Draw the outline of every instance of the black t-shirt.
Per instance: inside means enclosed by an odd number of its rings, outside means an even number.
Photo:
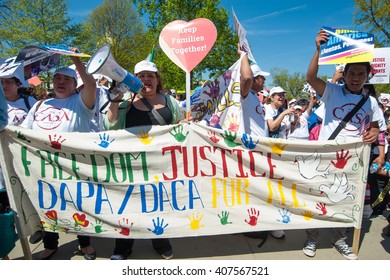
[[[143,111],[136,108],[135,106],[131,105],[129,110],[126,115],[126,128],[143,125],[157,125],[158,123],[157,121],[151,112],[152,111]],[[171,111],[169,107],[167,105],[162,108],[156,110],[163,118],[167,124],[171,124],[172,122],[173,116]]]

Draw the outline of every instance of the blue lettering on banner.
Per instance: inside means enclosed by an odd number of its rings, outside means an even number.
[[[55,209],[66,211],[73,208],[78,211],[88,212],[87,206],[94,205],[93,214],[101,214],[104,212],[123,214],[129,206],[133,207],[130,212],[136,213],[139,211],[143,213],[163,212],[164,210],[183,211],[190,209],[194,209],[196,202],[199,207],[204,208],[203,201],[194,181],[192,180],[182,180],[134,185],[128,185],[126,190],[122,187],[113,189],[112,187],[107,188],[102,184],[94,184],[91,182],[75,182],[75,186],[68,182],[62,182],[57,186],[42,180],[38,180],[38,195],[37,195],[39,207],[46,210]],[[109,197],[115,193],[122,192],[123,189],[122,200],[116,198],[115,202]],[[119,206],[117,210],[112,207]],[[140,209],[133,209],[140,206]]]

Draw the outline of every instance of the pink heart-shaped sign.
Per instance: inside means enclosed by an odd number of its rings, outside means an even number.
[[[203,18],[199,18],[188,22],[178,20],[171,22],[164,27],[160,34],[159,41],[160,46],[164,52],[175,64],[188,73],[196,67],[210,51],[215,42],[217,35],[217,31],[215,25],[210,20]]]

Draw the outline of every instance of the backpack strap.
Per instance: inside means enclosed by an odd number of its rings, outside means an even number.
[[[30,105],[28,100],[28,96],[24,94],[20,94],[21,98],[23,98],[25,105],[28,111],[31,109],[31,105]]]
[[[368,95],[364,95],[362,99],[359,102],[343,119],[339,124],[337,128],[336,128],[328,139],[329,140],[334,140],[341,130],[346,127],[346,125],[350,120],[363,105],[367,100],[369,97]]]

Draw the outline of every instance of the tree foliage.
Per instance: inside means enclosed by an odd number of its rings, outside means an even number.
[[[72,44],[72,40],[76,26],[69,25],[71,20],[68,15],[66,1],[62,0],[37,0],[33,1],[25,0],[11,0],[2,2],[7,8],[0,9],[0,34],[2,46],[2,53],[9,56],[17,54],[23,48],[28,45],[68,45]]]
[[[306,78],[304,73],[296,73],[290,74],[288,70],[276,67],[271,69],[271,75],[273,79],[273,86],[279,86],[283,88],[287,93],[286,99],[290,100],[294,98],[296,99],[303,98],[308,98],[308,94],[303,92],[303,89],[306,82]]]
[[[366,30],[371,33],[375,35],[376,44],[380,47],[389,46],[390,42],[390,0],[355,0],[355,4],[354,21],[357,26],[362,26]]]
[[[376,43],[376,47],[388,47],[390,44],[390,0],[355,0],[355,4],[354,21],[356,25],[361,26],[368,32],[374,34]],[[374,85],[377,93],[390,93],[390,84],[378,84]]]
[[[92,11],[87,21],[82,24],[82,33],[77,37],[76,42],[85,50],[91,53],[104,44],[109,44],[111,47],[111,52],[114,58],[118,63],[122,67],[130,72],[133,71],[135,63],[146,58],[151,51],[153,47],[145,30],[144,26],[135,9],[134,4],[126,0],[105,0],[103,4]]]
[[[220,0],[135,0],[140,14],[148,17],[147,27],[156,46],[158,43],[159,35],[164,27],[169,23],[175,20],[190,21],[197,18],[206,18],[213,22],[217,30],[217,39],[212,49],[198,66],[191,73],[195,79],[200,79],[202,74],[208,73],[209,78],[216,78],[225,71],[238,59],[237,52],[238,37],[228,23],[229,15],[225,8],[219,6]],[[163,75],[165,84],[168,88],[185,89],[185,72],[177,66],[158,48],[156,50],[156,63]]]
[[[44,45],[73,45],[74,34],[78,32],[78,25],[74,25],[70,24],[71,19],[68,15],[67,6],[67,2],[63,0],[37,0],[33,1],[25,0],[4,0],[0,6],[0,37],[2,56],[7,58],[16,55],[25,47],[29,45],[43,46]],[[46,72],[40,75],[41,79],[48,88],[51,80],[51,72]],[[65,57],[61,62],[68,61]]]

